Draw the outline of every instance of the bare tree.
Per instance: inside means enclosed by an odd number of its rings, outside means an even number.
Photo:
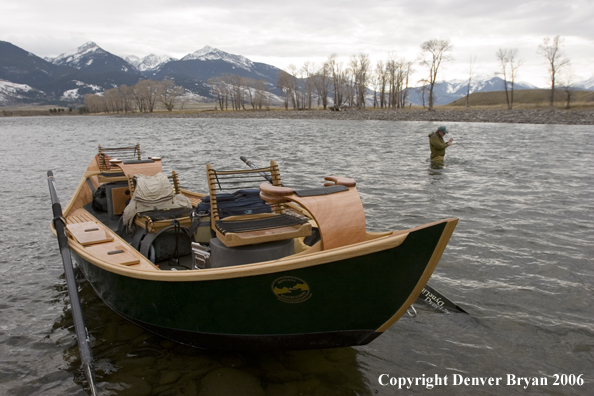
[[[225,110],[225,106],[228,101],[228,96],[229,92],[227,82],[221,77],[212,77],[207,82],[211,88],[211,93],[216,95],[218,104],[221,111]]]
[[[184,88],[180,86],[176,86],[174,80],[164,80],[160,82],[159,94],[159,98],[168,111],[172,111],[178,98],[185,93]]]
[[[564,52],[561,48],[563,41],[558,34],[552,40],[548,37],[544,38],[543,42],[544,43],[538,46],[537,53],[545,57],[548,62],[551,81],[550,109],[554,109],[554,99],[556,80],[558,74],[564,67],[568,66],[570,62],[568,58],[566,58]]]
[[[501,73],[503,77],[505,96],[506,94],[506,101],[508,109],[511,109],[510,99],[508,89],[507,71],[508,69],[509,58],[508,54],[509,50],[507,49],[501,49],[500,47],[496,53],[497,58],[500,63]]]
[[[106,112],[111,112],[118,113],[122,110],[123,104],[122,96],[120,92],[117,88],[113,88],[104,91],[103,95],[105,108]]]
[[[575,83],[574,82],[575,76],[571,67],[569,64],[562,74],[561,79],[561,87],[566,95],[566,109],[570,109],[573,94],[576,89]]]
[[[518,69],[522,64],[524,60],[517,59],[518,48],[508,49],[508,54],[510,69],[510,77],[511,81],[510,90],[510,104],[509,109],[511,110],[513,106],[514,98],[514,85],[517,78]]]
[[[84,97],[83,101],[86,107],[90,113],[97,113],[101,112],[103,108],[103,104],[104,100],[102,96],[95,94],[85,94]]]
[[[413,66],[413,62],[402,59],[399,66],[399,70],[398,74],[399,78],[399,86],[398,90],[399,94],[397,99],[398,101],[398,107],[404,108],[407,100],[409,88],[409,78],[414,72]]]
[[[320,100],[324,110],[326,110],[328,102],[328,96],[332,82],[331,77],[332,73],[328,62],[324,62],[314,75],[313,82],[317,93],[318,99],[318,107]]]
[[[304,89],[306,92],[304,107],[311,109],[312,107],[312,102],[313,92],[316,87],[314,79],[316,73],[315,68],[315,64],[308,61],[306,61],[301,69],[303,75],[304,81]]]
[[[269,99],[267,86],[266,84],[266,80],[258,80],[254,82],[253,88],[255,92],[254,95],[254,102],[257,109],[262,110],[263,106],[267,108],[269,107],[268,104]]]
[[[355,100],[355,106],[362,109],[365,109],[365,96],[370,75],[370,67],[371,63],[368,54],[359,53],[359,55],[351,57],[350,62],[350,69],[352,74],[353,80],[354,93],[356,97]]]
[[[397,70],[398,68],[397,63],[398,61],[394,54],[390,54],[388,61],[386,62],[386,66],[385,70],[387,83],[388,87],[388,98],[387,107],[396,108],[395,94],[397,82]]]
[[[287,69],[291,76],[290,80],[292,96],[291,95],[292,104],[294,109],[304,109],[307,104],[307,98],[308,88],[306,82],[306,77],[305,72],[303,68],[298,69],[296,65],[290,64]]]
[[[338,62],[336,58],[336,54],[332,54],[329,58],[327,62],[331,71],[333,92],[334,109],[338,111],[345,102],[346,98],[347,78],[347,74],[343,67],[342,62]]]
[[[290,79],[291,81],[291,75],[282,69],[279,73],[277,81],[277,87],[283,94],[283,103],[286,110],[288,110],[289,102],[292,95],[291,89],[292,85]]]
[[[385,103],[385,98],[387,79],[386,68],[382,60],[377,62],[375,71],[379,92],[379,107],[384,109]]]
[[[475,55],[470,57],[469,70],[467,85],[467,91],[466,98],[465,109],[468,109],[469,105],[469,99],[471,82],[474,77],[476,70],[476,62],[477,56]]]
[[[424,108],[426,107],[426,103],[425,99],[429,84],[427,80],[425,79],[421,79],[416,83],[421,85],[420,89],[417,92],[419,96],[422,101],[422,104]]]
[[[138,108],[142,112],[153,112],[156,101],[157,100],[160,86],[160,83],[156,81],[148,79],[149,80],[143,80],[139,82],[133,87],[133,91],[134,99]]]
[[[124,84],[122,84],[119,89],[121,95],[123,100],[123,111],[126,112],[133,112],[134,110],[134,88],[128,86]]]
[[[509,110],[513,109],[514,87],[515,81],[517,77],[517,70],[523,62],[517,58],[518,48],[508,49],[500,49],[495,53],[500,63],[501,69],[501,73],[503,76],[507,105]]]
[[[298,70],[294,64],[290,64],[287,68],[287,73],[285,82],[290,102],[294,110],[300,109],[302,104],[302,94],[299,87]]]
[[[434,102],[433,94],[434,86],[437,80],[437,76],[439,68],[444,61],[451,60],[452,58],[449,53],[452,51],[453,47],[449,39],[432,39],[434,40],[429,40],[421,44],[421,48],[420,63],[429,69],[428,84],[429,82],[429,111],[432,111]]]

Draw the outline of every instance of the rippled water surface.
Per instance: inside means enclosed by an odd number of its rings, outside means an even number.
[[[57,243],[47,227],[52,217],[46,178],[46,170],[53,170],[62,204],[68,201],[99,144],[109,147],[140,142],[144,155],[161,155],[166,171],[177,170],[184,187],[206,191],[205,165],[208,161],[220,167],[242,168],[241,154],[260,164],[276,158],[285,184],[296,187],[318,186],[327,173],[355,178],[365,207],[369,230],[404,229],[451,216],[461,219],[429,284],[467,310],[479,323],[473,327],[464,315],[447,316],[417,303],[418,317],[405,316],[369,346],[328,350],[254,354],[201,352],[158,338],[125,321],[105,307],[82,278],[80,292],[96,361],[99,390],[105,395],[369,395],[430,394],[498,395],[502,394],[591,395],[594,388],[594,160],[592,127],[494,124],[447,124],[456,142],[447,152],[445,168],[431,169],[427,134],[438,126],[431,122],[416,122],[195,119],[125,119],[102,117],[0,118],[0,318],[0,395],[86,395]],[[454,385],[454,378],[503,377],[499,385]],[[421,381],[405,390],[379,384],[380,375],[387,384],[389,377],[409,377]],[[545,378],[548,385],[507,385],[507,376]],[[555,374],[573,375],[585,380],[585,385],[554,385]],[[421,382],[437,375],[450,381],[429,391]]]

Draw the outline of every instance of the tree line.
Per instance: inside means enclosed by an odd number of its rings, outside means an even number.
[[[325,109],[339,110],[344,107],[364,109],[367,104],[367,95],[370,88],[373,94],[373,107],[384,108],[397,108],[404,107],[409,91],[409,77],[414,71],[412,67],[413,62],[391,55],[387,61],[379,61],[373,70],[370,58],[368,54],[361,53],[351,56],[347,63],[340,62],[336,54],[332,54],[327,60],[320,65],[307,62],[300,68],[290,64],[287,70],[280,71],[277,82],[277,88],[283,93],[284,108],[303,109],[311,109],[313,105],[321,106]],[[333,99],[330,107],[328,98]]]
[[[157,103],[162,103],[168,111],[172,111],[180,98],[185,92],[183,87],[175,85],[173,80],[156,81],[148,79],[139,82],[133,86],[122,85],[118,88],[107,89],[101,94],[85,94],[83,101],[88,112],[93,113],[99,113],[104,112],[108,113],[133,112],[153,112]]]
[[[211,78],[206,82],[211,88],[211,94],[215,96],[220,110],[229,110],[230,107],[233,110],[245,110],[246,103],[249,103],[253,110],[269,109],[273,100],[266,80],[260,80],[234,75],[225,75],[218,77]]]
[[[402,108],[406,106],[410,90],[409,83],[412,75],[416,70],[412,67],[417,63],[426,74],[415,84],[421,84],[419,95],[423,105],[430,111],[434,110],[434,88],[438,80],[438,73],[444,62],[452,60],[453,46],[448,38],[427,40],[420,45],[421,50],[416,60],[412,61],[390,54],[386,61],[379,60],[373,69],[368,54],[352,55],[346,64],[338,61],[335,53],[319,66],[306,61],[300,69],[292,64],[278,74],[277,87],[282,93],[285,109],[311,109],[313,101],[317,101],[317,107],[328,108],[328,97],[332,98],[333,104],[330,109],[336,110],[345,107],[365,109],[368,94],[373,95],[369,100],[375,108]],[[558,35],[552,39],[547,37],[537,49],[537,53],[547,59],[551,84],[550,107],[554,107],[555,87],[561,87],[567,93],[567,108],[570,102],[572,86],[571,81],[571,71],[565,74],[564,83],[558,84],[560,72],[567,70],[570,63],[562,49],[562,39]],[[512,110],[514,84],[518,76],[518,70],[524,61],[518,58],[518,48],[501,48],[495,53],[501,69],[496,73],[502,76],[508,109]],[[466,97],[467,107],[471,84],[476,68],[476,57],[471,57]]]

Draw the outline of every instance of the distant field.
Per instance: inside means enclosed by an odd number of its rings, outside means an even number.
[[[536,90],[518,90],[513,92],[513,101],[514,107],[525,108],[535,108],[548,107],[550,102],[550,90],[540,89]],[[494,92],[480,92],[469,95],[469,106],[476,107],[499,107],[506,108],[507,106],[505,91],[496,91]],[[570,107],[590,107],[594,106],[594,91],[571,91]],[[567,93],[561,89],[556,89],[555,94],[555,106],[561,108],[565,108],[567,103]],[[446,106],[466,106],[466,98],[464,97],[451,103]]]

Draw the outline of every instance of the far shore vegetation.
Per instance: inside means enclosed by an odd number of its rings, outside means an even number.
[[[466,105],[466,96],[446,105],[434,105],[434,111],[455,110],[461,111],[474,110],[503,110],[508,109],[505,91],[495,91],[493,92],[480,92],[470,94],[468,98],[468,109]],[[56,116],[70,116],[90,113],[79,112],[79,109],[72,106],[42,105],[16,105],[12,106],[0,106],[0,116],[39,116],[43,115]],[[570,100],[569,105],[567,92],[560,90],[555,91],[555,110],[560,111],[585,110],[594,110],[594,91],[572,91],[569,96]],[[550,110],[550,89],[537,89],[535,90],[518,90],[514,92],[514,110]],[[162,103],[156,103],[153,112],[158,113],[181,114],[201,112],[221,112],[217,102],[186,102],[183,109],[174,109],[170,112]],[[269,106],[268,109],[254,110],[248,107],[240,110],[223,110],[223,112],[230,113],[238,111],[271,111],[276,112],[295,111],[291,108],[287,110],[283,105],[278,106]],[[391,109],[389,111],[427,110],[421,105],[410,105],[401,108]],[[371,112],[381,110],[368,105],[364,110],[348,109],[344,111],[367,111]],[[300,111],[332,111],[321,107],[312,106],[312,109],[306,109]],[[94,115],[102,114],[111,115],[115,113],[98,112]]]

